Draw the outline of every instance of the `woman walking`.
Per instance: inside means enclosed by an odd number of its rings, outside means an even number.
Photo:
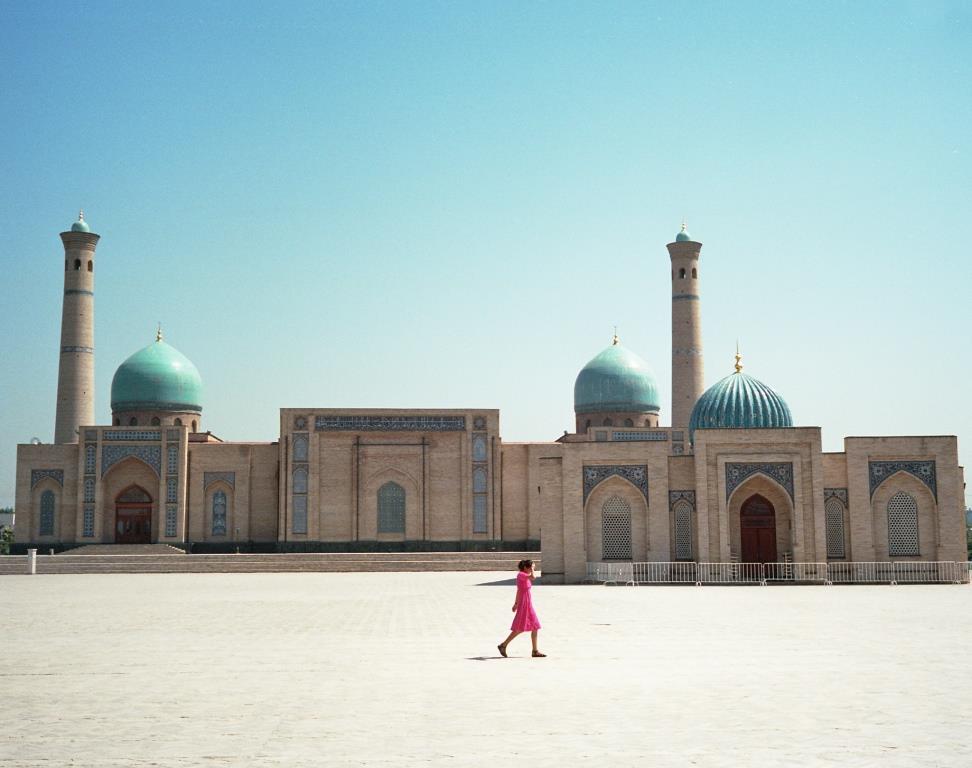
[[[529,631],[531,635],[532,649],[532,657],[545,657],[546,655],[538,650],[538,632],[541,627],[539,620],[533,607],[531,594],[532,582],[535,577],[533,560],[525,559],[518,562],[517,585],[516,597],[512,610],[515,614],[509,636],[497,647],[502,657],[507,658],[506,649],[511,640],[523,632]]]

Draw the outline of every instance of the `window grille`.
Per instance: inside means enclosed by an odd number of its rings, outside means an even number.
[[[85,474],[95,474],[96,449],[94,445],[86,445],[85,450]]]
[[[165,536],[169,537],[173,537],[177,535],[177,505],[168,505],[166,509],[165,526]]]
[[[85,478],[84,483],[83,502],[94,502],[95,498],[95,478]]]
[[[393,482],[387,482],[378,491],[378,533],[396,533],[405,534],[405,520],[406,494],[404,488]]]
[[[473,500],[473,533],[484,534],[488,532],[487,496],[484,492],[480,494],[475,494]]]
[[[477,467],[473,473],[473,491],[476,493],[485,493],[487,490],[487,473],[485,468],[481,467]]]
[[[473,445],[472,447],[473,461],[487,461],[487,443],[485,434],[476,433],[473,437]]]
[[[836,498],[830,498],[825,505],[826,537],[827,543],[827,558],[840,559],[846,557],[845,543],[844,505]]]
[[[307,489],[308,473],[306,468],[297,468],[293,474],[293,493],[306,493]]]
[[[617,496],[613,496],[605,502],[602,508],[602,559],[607,560],[620,560],[631,559],[632,555],[631,544],[631,509],[629,503]]]
[[[167,502],[173,503],[177,502],[178,480],[176,477],[169,477],[167,480]]]
[[[676,503],[674,509],[674,533],[675,551],[674,555],[676,560],[692,560],[692,505],[684,499]]]
[[[177,474],[178,470],[178,445],[172,444],[167,447],[167,472],[171,475]]]
[[[227,498],[225,492],[221,491],[217,491],[213,496],[212,507],[212,536],[225,536],[227,529]]]
[[[307,461],[308,457],[308,439],[307,435],[301,434],[299,435],[295,435],[293,442],[293,461]]]
[[[94,537],[94,510],[93,506],[85,506],[83,510],[83,531],[82,536],[86,538]]]
[[[893,496],[888,503],[889,556],[915,556],[920,555],[918,533],[917,504],[914,498],[908,494],[899,492]]]
[[[295,494],[293,498],[293,507],[292,530],[293,534],[306,534],[308,529],[307,504],[307,499],[306,495],[297,495]]]
[[[40,501],[40,509],[39,536],[50,536],[54,535],[55,523],[55,494],[51,491],[47,490],[42,493]]]

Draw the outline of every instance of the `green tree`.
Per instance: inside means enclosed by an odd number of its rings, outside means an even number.
[[[0,531],[0,555],[6,555],[10,554],[11,545],[14,540],[14,533],[11,528],[3,527]]]

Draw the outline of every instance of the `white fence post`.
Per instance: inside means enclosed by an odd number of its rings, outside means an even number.
[[[28,567],[28,575],[36,575],[37,549],[28,549],[28,555],[27,559]]]

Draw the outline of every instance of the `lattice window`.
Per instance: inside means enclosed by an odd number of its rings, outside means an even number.
[[[177,496],[178,492],[178,478],[174,477],[169,477],[167,480],[167,496],[166,501],[172,503],[177,502],[178,498]]]
[[[55,495],[52,491],[48,490],[41,493],[40,504],[39,536],[53,536],[55,531],[55,506],[56,502]]]
[[[94,506],[85,506],[83,510],[83,529],[82,536],[86,538],[94,537]]]
[[[675,549],[674,556],[676,560],[692,560],[692,524],[693,512],[692,505],[684,499],[676,502],[673,510],[674,526],[674,537]]]
[[[844,506],[838,498],[831,498],[826,502],[825,509],[827,552],[827,558],[841,559],[846,557],[844,511]]]
[[[887,505],[889,540],[889,556],[916,556],[920,554],[918,534],[918,514],[917,503],[913,497],[905,493],[900,492],[892,496]]]
[[[178,445],[172,444],[167,447],[167,470],[168,474],[173,475],[177,474],[178,470]]]
[[[386,482],[378,491],[377,497],[378,503],[378,533],[397,533],[404,534],[405,526],[406,493],[403,487],[393,482]]]
[[[632,558],[631,537],[631,509],[629,503],[617,496],[613,496],[604,503],[602,510],[602,560],[628,560]]]
[[[486,434],[476,433],[473,435],[472,452],[473,461],[487,461],[487,441]]]
[[[308,460],[308,438],[306,434],[299,434],[294,436],[293,445],[293,460],[299,462],[304,462]]]
[[[483,493],[487,492],[487,472],[485,468],[481,467],[476,467],[473,472],[473,489],[474,493]]]
[[[95,445],[89,445],[91,444],[85,446],[85,474],[95,474],[96,453],[96,449]]]
[[[168,505],[166,509],[165,526],[165,536],[169,537],[173,537],[177,535],[177,505]]]
[[[214,492],[212,503],[212,536],[225,536],[227,529],[227,498],[225,492],[219,491]]]
[[[306,534],[308,530],[307,499],[306,495],[294,495],[293,500],[293,507],[292,530],[293,534]]]
[[[293,475],[293,493],[307,493],[308,473],[306,468],[301,467],[294,470]]]
[[[487,495],[483,493],[473,495],[473,533],[480,534],[488,533]]]
[[[84,481],[83,502],[95,502],[95,478],[85,478]]]

